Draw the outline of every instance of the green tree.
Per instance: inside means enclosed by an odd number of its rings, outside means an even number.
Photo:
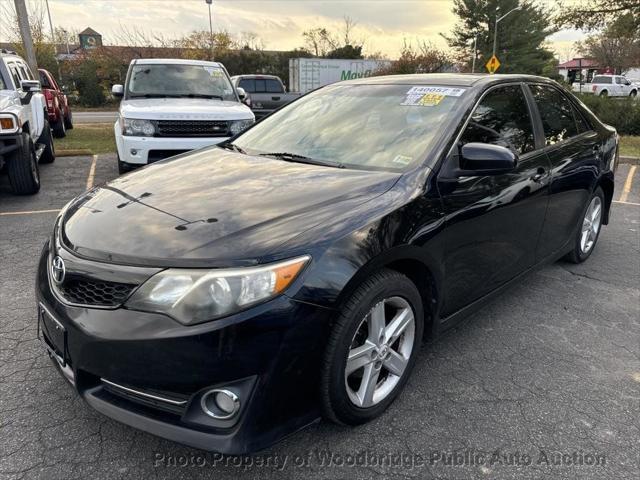
[[[472,62],[474,36],[477,36],[478,59],[476,65],[476,71],[484,70],[484,65],[492,55],[494,31],[496,18],[505,14],[516,7],[521,7],[499,23],[498,29],[496,54],[501,63],[498,73],[515,73],[542,74],[546,67],[553,58],[553,54],[545,45],[545,38],[555,31],[551,24],[550,14],[530,0],[454,0],[453,12],[459,19],[450,35],[442,35],[457,53],[461,62],[469,69]]]
[[[640,17],[640,0],[583,0],[578,3],[572,3],[568,5],[563,1],[554,20],[558,27],[570,27],[587,30],[593,30],[604,26],[614,21],[620,17],[628,15],[634,17],[637,21]]]

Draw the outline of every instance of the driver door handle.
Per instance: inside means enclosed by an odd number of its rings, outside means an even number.
[[[537,170],[536,174],[533,175],[530,179],[535,182],[540,183],[548,176],[548,173],[546,169],[540,166]]]

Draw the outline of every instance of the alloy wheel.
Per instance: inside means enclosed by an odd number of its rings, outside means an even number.
[[[375,305],[367,314],[356,331],[349,350],[344,374],[347,393],[350,400],[354,405],[363,408],[371,407],[379,403],[391,394],[403,375],[410,360],[413,349],[416,325],[413,309],[405,299],[396,296],[385,299]]]
[[[580,246],[582,253],[588,253],[593,247],[597,238],[601,224],[602,212],[602,202],[599,196],[595,196],[591,201],[586,211],[581,230]]]

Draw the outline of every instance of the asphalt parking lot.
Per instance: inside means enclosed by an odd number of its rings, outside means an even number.
[[[5,177],[0,182],[0,480],[30,478],[55,479],[106,478],[263,478],[272,475],[282,478],[514,478],[600,478],[623,479],[640,478],[640,168],[622,164],[617,173],[612,222],[602,233],[597,248],[587,263],[578,266],[560,262],[544,267],[444,337],[424,345],[415,370],[403,394],[381,419],[358,428],[344,428],[321,422],[250,458],[224,457],[187,448],[138,431],[104,417],[85,406],[51,364],[36,338],[34,279],[38,254],[50,230],[57,210],[78,193],[117,176],[116,160],[111,154],[94,157],[66,157],[41,167],[42,191],[34,197],[10,196]]]

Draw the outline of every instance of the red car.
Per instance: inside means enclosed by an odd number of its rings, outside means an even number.
[[[73,129],[73,124],[72,113],[65,94],[59,86],[54,77],[49,71],[43,69],[39,69],[39,75],[43,93],[46,99],[49,123],[55,136],[60,138],[66,136],[66,129]]]

